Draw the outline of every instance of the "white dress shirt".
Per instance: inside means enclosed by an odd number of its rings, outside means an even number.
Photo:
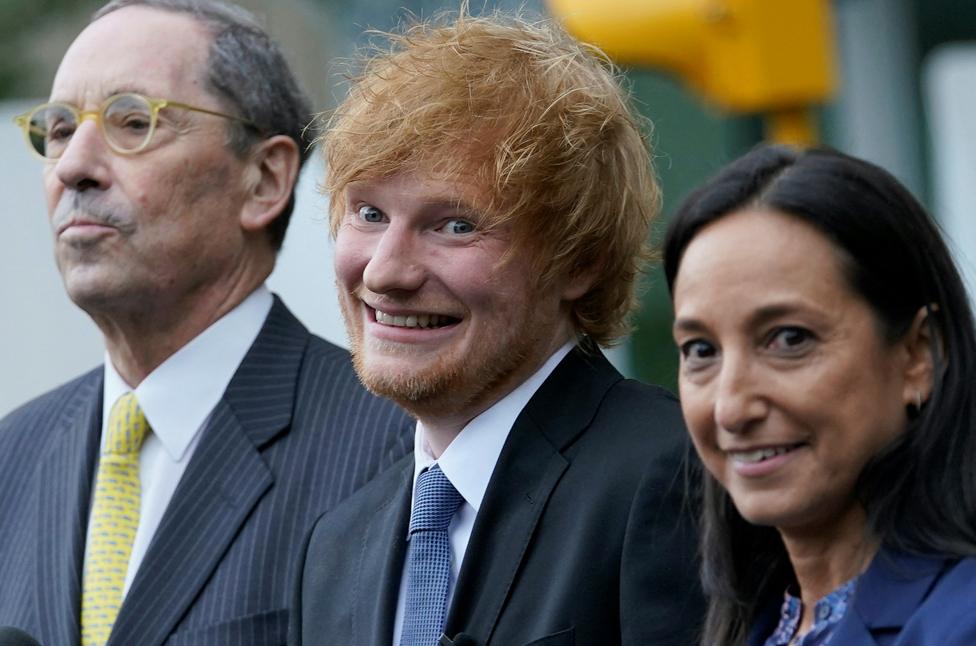
[[[574,340],[562,346],[531,376],[507,395],[468,423],[436,460],[432,457],[422,423],[418,421],[415,433],[415,462],[411,513],[416,500],[416,484],[419,473],[436,463],[464,500],[453,518],[448,529],[451,547],[451,569],[446,607],[450,607],[457,578],[475,520],[499,456],[516,419],[538,389],[575,345]],[[399,646],[404,619],[407,585],[407,563],[405,562],[401,580],[394,626],[393,645]]]
[[[133,390],[152,430],[145,438],[140,455],[141,506],[139,519],[123,589],[123,599],[128,590],[199,440],[203,428],[247,352],[257,337],[272,306],[273,298],[266,287],[261,286],[236,307],[163,362]],[[121,377],[106,354],[105,362],[101,443],[104,449],[109,413],[116,400],[131,389]]]

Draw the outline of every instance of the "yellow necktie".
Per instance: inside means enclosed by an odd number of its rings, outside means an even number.
[[[123,588],[133,543],[139,520],[140,500],[139,458],[141,445],[150,428],[133,392],[129,392],[118,399],[111,409],[96,480],[88,549],[84,568],[81,621],[83,646],[101,646],[107,641],[121,604]]]

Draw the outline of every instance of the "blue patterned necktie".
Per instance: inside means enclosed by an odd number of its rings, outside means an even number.
[[[451,550],[448,529],[453,516],[464,500],[436,464],[418,475],[417,492],[409,529],[410,536],[407,566],[407,585],[405,611],[400,646],[436,646],[445,622],[447,596],[451,569]]]

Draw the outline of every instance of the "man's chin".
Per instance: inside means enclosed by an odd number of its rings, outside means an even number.
[[[379,396],[387,398],[399,403],[409,403],[416,404],[442,395],[447,387],[438,379],[423,375],[381,374],[357,367],[357,372],[362,382],[368,390]]]
[[[376,365],[380,363],[364,359],[362,355],[354,349],[352,353],[354,367],[363,385],[372,393],[391,400],[412,413],[432,406],[439,407],[436,403],[450,397],[457,387],[457,382],[461,372],[459,368],[445,365],[441,362],[411,371],[398,367],[387,365]]]
[[[62,277],[66,293],[72,302],[81,309],[91,314],[114,310],[126,302],[136,302],[132,291],[119,283],[117,274],[104,276],[88,267],[88,271],[62,271]]]

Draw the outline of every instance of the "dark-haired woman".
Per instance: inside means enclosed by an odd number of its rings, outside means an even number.
[[[891,175],[873,165],[833,151],[763,147],[739,159],[689,197],[672,221],[665,247],[665,270],[675,309],[674,337],[682,355],[679,382],[685,420],[706,470],[703,529],[704,583],[710,602],[704,645],[976,645],[976,458],[976,335],[966,292],[938,230],[914,198]]]

